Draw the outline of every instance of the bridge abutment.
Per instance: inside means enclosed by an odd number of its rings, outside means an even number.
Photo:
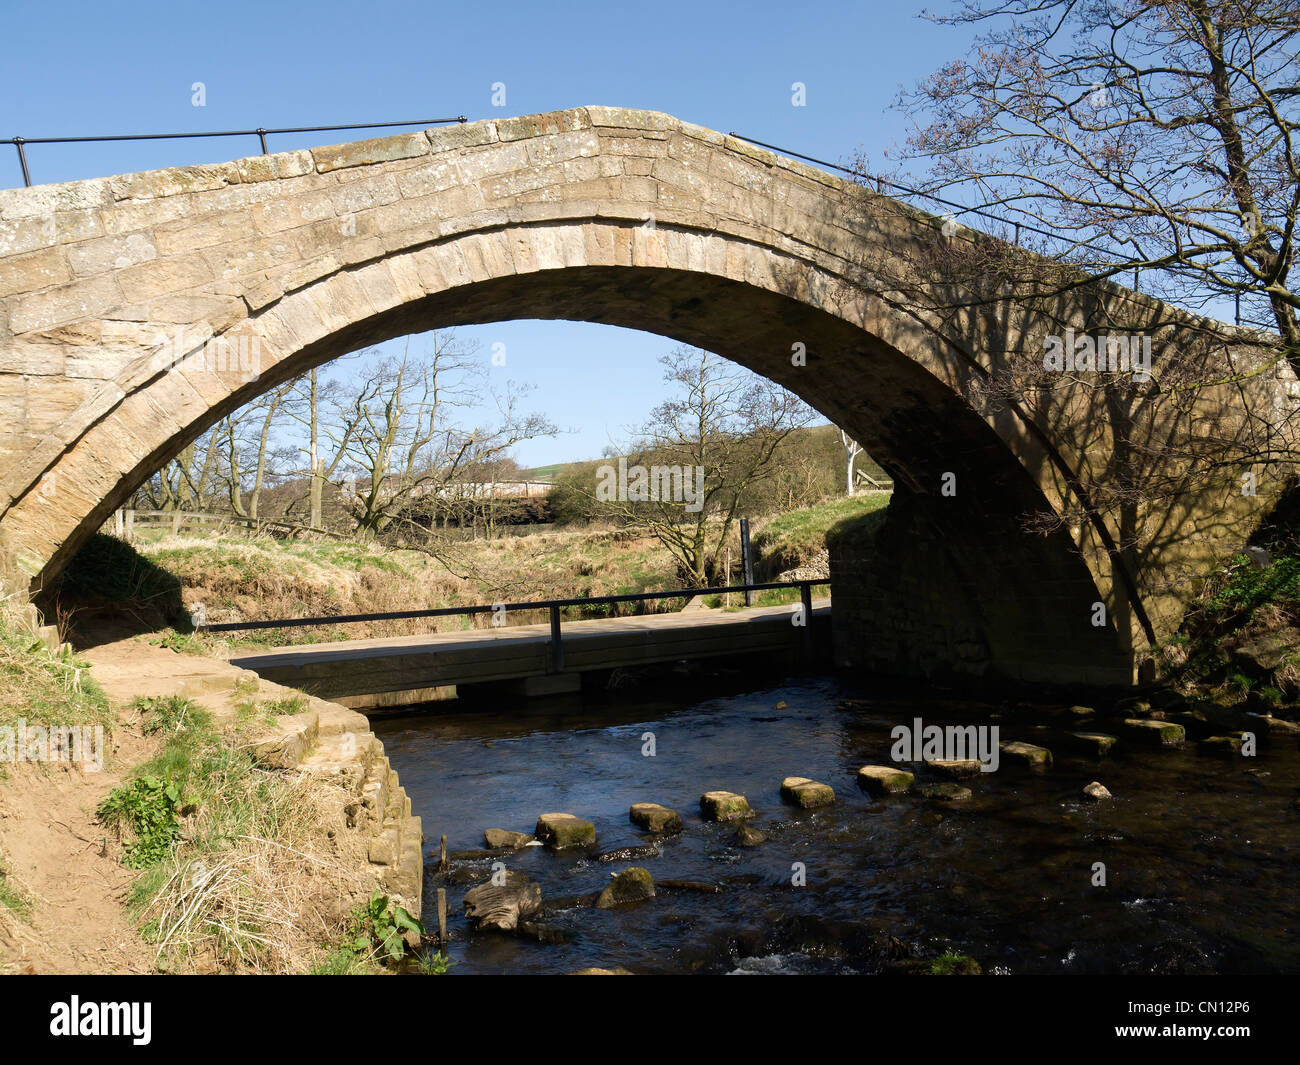
[[[987,512],[959,497],[920,494],[899,486],[881,520],[875,514],[844,524],[829,536],[835,661],[838,666],[904,677],[943,681],[979,678],[992,682],[1129,686],[1136,676],[1134,641],[1107,609],[1103,625],[1096,625],[1098,594],[1084,561],[1058,533],[1044,537],[1027,532],[1016,515]]]

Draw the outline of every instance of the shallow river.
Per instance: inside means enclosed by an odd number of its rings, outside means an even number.
[[[956,950],[993,972],[1300,972],[1300,752],[1294,739],[1262,747],[1256,759],[1220,759],[1196,752],[1138,748],[1124,741],[1103,761],[1070,754],[1047,707],[881,697],[828,676],[769,677],[726,672],[646,689],[379,720],[374,725],[424,825],[426,865],[424,917],[433,930],[436,887],[448,886],[453,972],[569,972],[594,965],[640,972],[874,972],[887,962],[889,945],[920,958]],[[483,829],[494,827],[530,832],[541,812],[565,810],[595,823],[601,851],[648,841],[628,819],[628,806],[641,801],[658,802],[682,813],[686,831],[659,844],[659,856],[615,864],[532,846],[499,860],[539,881],[545,903],[540,919],[566,941],[542,943],[471,930],[460,903],[470,885],[489,879],[493,858],[454,862],[447,881],[437,873],[438,838],[445,832],[451,852],[484,848]],[[889,763],[890,728],[919,716],[927,723],[997,723],[1003,740],[1022,739],[1054,749],[1055,767],[1042,774],[1003,768],[964,782],[975,794],[965,803],[945,803],[908,796],[874,800],[855,784],[859,766]],[[716,883],[721,894],[671,891],[642,904],[606,911],[572,901],[598,892],[613,872],[635,863],[657,878]],[[709,789],[745,793],[770,841],[749,850],[731,844],[734,828],[700,821],[698,797]],[[782,804],[778,786],[785,776],[805,776],[834,786],[837,805],[809,813]],[[1080,788],[1092,779],[1105,783],[1115,798],[1097,804],[1081,799]],[[1107,886],[1092,886],[1096,862],[1105,863]],[[793,886],[795,862],[806,868],[806,886]],[[654,733],[655,756],[642,755],[646,732]]]

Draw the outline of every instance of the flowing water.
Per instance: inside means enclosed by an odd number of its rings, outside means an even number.
[[[991,972],[1300,972],[1300,751],[1294,738],[1261,746],[1258,757],[1229,759],[1122,743],[1104,760],[1070,754],[1052,707],[888,697],[828,676],[766,677],[717,671],[649,689],[446,711],[377,721],[374,726],[422,821],[426,838],[425,919],[433,927],[435,888],[447,886],[454,973],[564,973],[595,965],[647,973],[875,972],[888,963],[889,949],[927,958],[950,950],[969,955]],[[1045,772],[1017,771],[1004,760],[999,770],[964,782],[975,794],[965,802],[869,797],[855,782],[859,766],[890,763],[891,727],[919,717],[928,723],[997,724],[1003,740],[1021,739],[1054,749],[1055,767]],[[650,840],[627,819],[630,804],[658,802],[682,813],[686,830],[659,843],[659,856],[618,863],[533,846],[504,857],[455,860],[447,878],[437,872],[438,838],[445,832],[451,852],[484,848],[483,829],[497,827],[531,833],[539,813],[565,810],[595,823],[601,852]],[[525,872],[541,885],[550,943],[472,931],[460,904],[467,889],[489,878],[493,860]],[[606,911],[587,904],[617,870],[636,864],[657,878],[715,883],[720,894],[665,890],[651,901]],[[769,841],[753,849],[733,845],[734,827],[700,821],[698,796],[711,789],[744,793]],[[804,812],[782,803],[778,785],[788,775],[831,783],[838,799],[834,807]],[[1080,798],[1081,787],[1099,779],[1115,796],[1097,804]],[[1106,886],[1093,886],[1098,861],[1105,866]],[[655,755],[643,755],[647,733],[653,733]],[[795,886],[797,862],[805,869],[806,885]]]

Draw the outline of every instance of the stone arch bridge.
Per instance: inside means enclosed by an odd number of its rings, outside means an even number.
[[[589,107],[204,165],[0,192],[0,550],[9,579],[37,592],[152,472],[218,419],[270,387],[356,348],[417,330],[519,318],[567,318],[639,328],[709,349],[782,383],[852,435],[893,475],[896,491],[883,526],[868,544],[846,531],[831,559],[838,660],[913,675],[982,673],[1034,681],[1130,683],[1143,654],[1177,625],[1190,571],[1243,544],[1267,503],[1271,481],[1261,466],[1257,498],[1235,492],[1236,479],[1187,486],[1154,505],[1096,506],[1117,457],[1160,439],[1160,463],[1175,464],[1185,437],[1238,432],[1246,407],[1271,418],[1283,409],[1295,380],[1285,367],[1266,369],[1238,388],[1201,393],[1180,422],[1134,395],[1070,382],[997,403],[988,386],[1020,356],[1041,361],[1045,334],[1110,327],[1157,336],[1156,351],[1190,342],[1198,323],[1121,287],[1090,284],[1031,308],[978,282],[947,279],[943,265],[979,243],[970,233],[820,171],[660,113]],[[1245,366],[1255,356],[1245,340],[1205,358]],[[1044,531],[1027,527],[1027,514],[1057,516]]]

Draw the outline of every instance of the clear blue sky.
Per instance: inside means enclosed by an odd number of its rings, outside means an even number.
[[[541,2],[285,2],[281,0],[155,3],[4,0],[0,8],[0,136],[66,136],[235,129],[467,116],[471,119],[503,117],[595,104],[652,109],[833,161],[845,161],[860,148],[874,161],[905,133],[902,119],[888,110],[897,90],[965,51],[968,33],[920,21],[921,0],[796,3],[780,0],[636,4]],[[536,385],[530,404],[573,433],[523,446],[516,455],[526,466],[591,457],[644,418],[663,392],[656,358],[674,345],[664,338],[593,325],[534,321],[505,323],[470,330],[488,352],[497,341],[507,343],[509,377]],[[29,147],[34,182],[45,183],[257,154],[256,138]],[[272,151],[364,137],[360,132],[274,137]],[[14,151],[7,145],[0,156],[0,187],[22,183]],[[791,106],[791,84],[806,84],[806,107]],[[506,108],[492,107],[492,85],[506,84]],[[206,106],[192,106],[193,83],[205,83]]]

